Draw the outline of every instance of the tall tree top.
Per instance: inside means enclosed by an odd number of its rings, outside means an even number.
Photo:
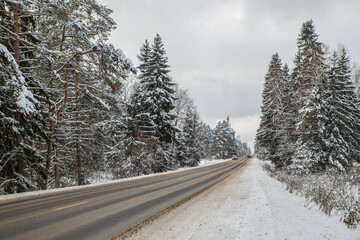
[[[301,28],[300,33],[297,40],[298,47],[301,48],[305,46],[303,45],[311,45],[317,42],[318,38],[318,36],[315,32],[315,28],[312,20],[310,20],[303,23]]]
[[[268,68],[268,71],[265,76],[265,86],[268,85],[278,85],[282,78],[284,73],[282,70],[282,64],[278,54],[277,53],[273,54],[273,55]]]
[[[140,79],[143,79],[143,77],[142,75],[146,74],[148,67],[149,60],[151,56],[151,52],[152,50],[149,43],[147,39],[146,39],[143,45],[140,49],[140,54],[137,56],[140,61],[140,65],[138,67],[141,73]]]
[[[143,45],[140,49],[140,54],[137,56],[139,60],[143,62],[144,63],[148,62],[150,56],[151,50],[150,44],[149,43],[147,39],[146,39]],[[141,65],[139,67],[141,70]]]
[[[170,79],[169,80],[172,78],[167,75],[166,74],[170,72],[169,67],[171,67],[167,64],[168,62],[168,58],[165,56],[166,52],[164,48],[164,45],[161,38],[159,34],[157,33],[154,39],[154,41],[152,45],[152,49],[153,49],[150,61],[150,64],[155,68],[161,69],[161,74],[165,74],[162,76]]]

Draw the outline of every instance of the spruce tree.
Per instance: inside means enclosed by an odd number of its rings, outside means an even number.
[[[2,191],[8,193],[19,192],[36,189],[45,188],[44,180],[46,177],[46,171],[42,162],[43,158],[41,152],[42,143],[46,140],[46,136],[43,126],[43,116],[40,103],[44,95],[44,89],[37,79],[35,72],[39,67],[35,57],[36,50],[35,45],[39,42],[35,36],[36,28],[36,24],[32,12],[34,4],[26,1],[19,1],[15,2],[7,1],[0,2],[0,13],[1,17],[0,26],[1,30],[0,34],[1,58],[0,64],[1,72],[1,98],[0,103],[1,107],[1,131],[5,132],[3,141],[8,142],[1,146],[5,147],[0,151],[0,157],[2,165],[1,173]]]
[[[186,113],[184,121],[181,132],[179,133],[178,140],[177,160],[179,160],[180,167],[189,166],[194,166],[198,165],[200,159],[200,155],[199,148],[200,148],[198,136],[198,123],[196,111],[190,106],[186,109]]]
[[[328,118],[325,101],[323,103],[327,84],[325,73],[327,68],[322,43],[318,41],[318,36],[315,32],[315,29],[312,20],[303,23],[297,42],[298,48],[298,52],[294,61],[295,67],[292,75],[294,87],[294,92],[293,96],[294,100],[293,110],[296,117],[296,153],[293,157],[293,162],[292,166],[300,166],[302,160],[306,169],[310,169],[310,171],[316,171],[324,169],[326,161],[322,151],[323,142],[325,137],[324,129]]]
[[[226,137],[222,134],[223,132],[224,121],[219,121],[213,131],[212,140],[211,150],[212,154],[216,158],[222,159],[225,158],[226,144],[226,139],[223,137]]]
[[[295,134],[296,129],[295,124],[296,120],[296,116],[294,112],[294,104],[295,102],[293,94],[294,86],[294,82],[291,80],[287,63],[283,67],[283,76],[280,83],[279,92],[280,103],[281,109],[279,109],[278,117],[279,121],[279,129],[277,133],[279,141],[278,154],[279,158],[282,162],[282,165],[286,166],[291,163],[291,158],[295,150],[295,146],[296,138]]]
[[[349,168],[352,164],[352,159],[356,159],[358,148],[359,150],[358,141],[354,141],[359,138],[359,125],[357,120],[359,115],[359,111],[356,106],[357,101],[353,86],[350,80],[350,76],[349,65],[345,50],[341,48],[339,57],[336,52],[330,61],[331,65],[322,78],[314,87],[306,103],[300,111],[300,121],[298,125],[298,130],[300,134],[297,144],[297,150],[294,156],[291,168],[302,171],[309,172],[316,172],[328,169],[345,170]]]
[[[360,98],[360,69],[359,65],[355,65],[354,69],[353,80],[354,85],[356,90],[355,91],[358,97],[359,100]],[[358,105],[360,109],[360,102]]]
[[[165,50],[160,35],[157,34],[150,48],[147,40],[142,48],[139,56],[140,64],[139,68],[140,72],[139,78],[140,82],[139,90],[134,97],[134,105],[137,108],[134,113],[136,121],[140,123],[143,140],[148,145],[147,148],[152,154],[153,158],[152,171],[157,172],[161,172],[170,168],[173,164],[174,157],[171,149],[174,142],[177,129],[174,124],[176,115],[173,111],[175,107],[174,102],[175,85],[168,73],[170,72]]]
[[[198,130],[198,134],[200,146],[200,157],[203,158],[207,157],[211,154],[211,150],[212,140],[213,131],[209,125],[205,123],[201,122],[199,124]]]
[[[318,36],[315,32],[315,28],[311,19],[303,24],[299,35],[297,40],[298,52],[298,56],[300,59],[294,61],[299,61],[299,67],[298,71],[300,86],[299,92],[300,96],[300,107],[302,107],[307,96],[311,93],[314,86],[320,82],[326,68],[323,46],[322,42],[318,42]]]
[[[237,155],[237,147],[236,143],[235,132],[233,128],[231,128],[230,119],[229,116],[227,116],[225,124],[226,123],[224,132],[226,141],[226,157],[231,157],[235,155]]]
[[[211,147],[212,153],[216,158],[220,158],[223,159],[233,157],[231,156],[236,155],[237,151],[237,147],[236,143],[235,132],[231,127],[229,119],[227,116],[227,120],[219,121],[213,132],[212,137],[212,145]]]
[[[345,49],[343,46],[339,49],[339,53],[335,52],[331,60],[331,65],[328,74],[328,91],[327,100],[330,107],[329,112],[332,123],[328,130],[331,142],[333,146],[326,152],[330,155],[329,160],[333,165],[340,166],[341,170],[352,166],[353,161],[359,161],[360,145],[359,141],[360,137],[360,111],[357,105],[359,100],[358,99],[355,92],[355,88],[351,80],[351,75],[348,56]]]
[[[326,105],[324,101],[326,91],[323,84],[316,84],[313,89],[304,106],[299,112],[301,121],[297,124],[297,128],[300,135],[296,143],[296,151],[292,159],[292,163],[289,168],[299,172],[317,172],[326,169],[327,163],[327,159],[325,155],[324,148],[326,140],[326,125],[329,120]]]
[[[44,179],[46,174],[43,163],[43,159],[40,153],[39,146],[35,145],[36,141],[40,141],[44,138],[43,133],[42,126],[38,124],[41,121],[42,117],[39,107],[40,102],[35,97],[29,87],[23,74],[20,70],[18,64],[15,59],[6,47],[0,43],[0,136],[0,156],[1,162],[0,175],[1,193],[12,193],[38,189],[43,187]]]
[[[278,54],[273,54],[265,79],[263,94],[262,93],[263,100],[263,104],[261,108],[262,114],[259,128],[256,137],[256,141],[257,153],[260,154],[260,158],[273,161],[277,167],[283,166],[284,164],[283,159],[279,158],[281,157],[279,146],[282,134],[284,129],[281,120],[284,109],[284,101],[283,90],[282,88],[285,75],[282,66],[281,61]]]
[[[302,24],[302,26],[297,41],[298,50],[294,62],[295,67],[292,72],[291,76],[293,87],[292,100],[293,112],[297,117],[295,120],[295,124],[301,121],[299,112],[302,107],[304,107],[305,102],[311,93],[314,86],[320,82],[326,69],[325,58],[322,43],[318,41],[318,35],[316,34],[312,19]],[[295,128],[295,131],[293,137],[297,139],[300,134]]]
[[[174,141],[175,132],[177,131],[172,121],[177,117],[172,110],[175,108],[174,103],[175,84],[172,80],[168,73],[170,72],[168,62],[162,40],[159,34],[157,34],[152,45],[152,50],[151,57],[149,60],[149,69],[151,73],[151,81],[148,87],[148,92],[151,94],[150,98],[152,102],[152,108],[150,112],[153,121],[156,127],[156,134],[160,142],[171,143]]]
[[[56,187],[75,183],[79,185],[86,183],[86,175],[97,166],[99,161],[103,162],[105,152],[104,139],[106,139],[99,127],[104,121],[108,120],[121,112],[116,98],[121,89],[122,82],[126,74],[124,70],[129,67],[129,63],[121,51],[106,43],[109,33],[114,28],[115,22],[109,17],[111,10],[98,4],[95,0],[85,1],[81,0],[71,1],[63,1],[55,0],[48,4],[44,10],[45,14],[39,17],[39,33],[42,49],[48,49],[42,62],[44,67],[41,73],[41,79],[48,84],[49,99],[48,114],[50,138],[48,144],[47,169],[54,169],[52,185]],[[67,169],[74,169],[71,174],[67,173]]]

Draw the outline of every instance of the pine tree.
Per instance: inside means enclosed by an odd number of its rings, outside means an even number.
[[[175,99],[174,103],[175,107],[174,110],[177,117],[175,120],[175,125],[176,127],[181,129],[181,128],[184,123],[188,109],[193,109],[194,112],[196,112],[196,109],[193,98],[190,95],[187,89],[179,88],[181,87],[176,86]]]
[[[183,88],[176,87],[175,98],[176,98],[174,103],[175,105],[174,111],[177,116],[174,122],[175,125],[180,131],[176,133],[176,140],[175,145],[176,159],[175,164],[173,168],[176,168],[180,166],[184,166],[197,165],[197,161],[193,162],[194,156],[193,149],[195,144],[198,144],[198,122],[194,123],[195,118],[197,121],[197,113],[195,105],[193,100],[186,89],[181,89]]]
[[[181,126],[182,130],[179,134],[178,139],[177,159],[181,167],[188,166],[195,166],[199,164],[200,158],[198,135],[198,125],[197,114],[191,106],[189,106],[186,111],[184,122],[182,128]]]
[[[292,160],[290,168],[300,172],[315,172],[324,170],[327,165],[327,161],[324,150],[324,146],[326,141],[326,125],[329,121],[325,101],[324,103],[325,92],[324,85],[320,84],[316,84],[304,106],[300,111],[300,117],[301,121],[297,124],[298,131],[300,135],[296,143],[297,148]]]
[[[120,118],[122,106],[118,99],[122,87],[122,83],[127,74],[126,70],[132,66],[121,51],[106,43],[109,33],[114,27],[115,23],[109,16],[112,11],[94,1],[55,1],[51,2],[46,10],[47,14],[41,19],[41,27],[42,45],[49,49],[49,54],[46,72],[43,72],[43,79],[47,81],[50,93],[49,118],[49,130],[51,134],[51,140],[48,147],[48,158],[47,167],[51,163],[54,169],[55,186],[58,187],[62,184],[86,184],[86,175],[99,165],[104,165],[107,144],[111,144],[111,140],[100,131],[101,127],[108,121],[113,122],[112,119]],[[67,174],[68,169],[73,169],[72,174]]]
[[[240,139],[240,136],[237,136],[236,140],[237,144],[238,150],[237,154],[240,156],[250,156],[251,154],[251,150],[249,146],[248,147],[247,142],[243,142],[243,144]]]
[[[133,105],[132,116],[134,120],[140,128],[137,136],[147,145],[146,150],[151,152],[153,164],[150,171],[161,172],[173,166],[174,157],[172,149],[177,129],[174,123],[176,116],[173,111],[175,107],[174,102],[175,85],[168,73],[170,72],[165,50],[161,38],[157,33],[151,48],[147,40],[141,49],[141,53],[138,57],[140,61],[139,69],[140,73],[139,77],[140,85],[137,92],[133,97]]]
[[[150,119],[150,115],[145,112],[141,102],[143,94],[142,89],[142,83],[136,83],[133,87],[134,89],[126,106],[124,114],[124,121],[121,121],[121,125],[118,129],[120,137],[116,142],[118,142],[122,145],[119,149],[119,154],[115,154],[115,158],[112,162],[112,167],[114,175],[118,177],[138,176],[139,175],[152,173],[152,166],[154,165],[154,161],[149,156],[149,147],[152,140],[152,136],[154,133],[154,126]]]
[[[224,121],[219,121],[213,131],[212,140],[211,151],[214,157],[222,159],[225,158],[225,149],[226,141],[223,134],[222,133],[223,131]]]
[[[357,120],[359,115],[359,111],[356,106],[357,101],[353,86],[350,80],[350,76],[349,65],[345,50],[342,47],[340,57],[335,53],[331,60],[331,66],[314,88],[312,93],[307,101],[305,106],[300,110],[300,114],[301,121],[298,125],[298,130],[301,134],[297,142],[297,150],[291,168],[302,171],[309,172],[313,172],[322,171],[327,169],[346,170],[352,165],[352,158],[356,158],[359,147],[358,143],[355,139],[359,138],[359,125]]]
[[[33,58],[35,57],[35,50],[33,46],[37,42],[33,32],[35,24],[33,16],[27,12],[31,11],[32,3],[28,2],[21,2],[1,1],[0,8],[1,19],[0,24],[1,32],[0,36],[1,56],[1,93],[3,98],[0,102],[2,110],[1,122],[3,123],[0,131],[6,132],[4,141],[9,142],[3,146],[8,150],[1,151],[0,157],[2,161],[1,175],[5,182],[2,185],[2,191],[9,193],[26,191],[32,189],[44,188],[44,180],[46,172],[42,163],[41,144],[46,139],[46,135],[43,129],[43,117],[40,103],[43,93],[43,89],[40,83],[36,79],[34,69],[39,68]],[[12,124],[5,124],[8,120]],[[6,129],[13,126],[12,130]],[[9,53],[12,52],[13,56]]]
[[[355,91],[358,97],[359,100],[360,98],[360,69],[359,65],[355,65],[354,69],[353,80],[354,85],[356,89]],[[360,102],[358,106],[360,107]]]
[[[326,151],[329,155],[329,160],[330,164],[335,166],[342,170],[352,166],[353,161],[359,161],[360,145],[359,141],[360,137],[360,111],[357,105],[359,101],[355,93],[355,88],[351,80],[351,75],[349,63],[345,48],[341,46],[339,53],[335,52],[331,60],[331,66],[328,73],[328,91],[327,100],[330,107],[329,112],[331,123],[328,130],[329,138],[328,136],[329,141],[332,145]]]
[[[294,86],[294,82],[290,78],[288,66],[285,64],[283,67],[283,72],[284,76],[281,80],[279,89],[281,92],[280,96],[281,100],[280,104],[281,108],[278,113],[279,123],[279,129],[277,138],[279,138],[279,142],[278,153],[279,159],[282,161],[284,166],[290,165],[292,156],[295,151],[296,135],[296,129],[295,125],[296,121],[296,116],[294,112],[294,105],[295,101],[293,97]]]
[[[43,187],[43,181],[45,173],[42,163],[43,158],[40,154],[40,151],[34,143],[37,140],[43,138],[43,133],[38,123],[42,116],[39,110],[39,101],[34,96],[32,92],[29,88],[25,78],[20,70],[16,60],[4,45],[0,44],[0,70],[0,132],[2,137],[0,138],[1,160],[0,177],[2,193],[11,193],[37,189]]]
[[[289,168],[301,172],[316,172],[330,169],[343,171],[349,169],[355,161],[359,161],[359,152],[360,124],[359,120],[360,116],[358,107],[359,101],[352,83],[348,57],[343,47],[328,60],[330,64],[328,67],[324,52],[325,47],[320,43],[311,19],[303,24],[298,39],[298,51],[294,61],[295,67],[289,76],[286,65],[281,71],[279,58],[274,55],[265,79],[261,122],[256,136],[255,151],[260,158],[273,161],[277,167],[286,166],[290,164]]]
[[[172,80],[168,73],[170,72],[169,67],[171,67],[167,64],[168,60],[165,56],[166,53],[160,36],[158,33],[155,38],[152,47],[152,52],[151,57],[149,60],[149,69],[151,73],[151,82],[149,82],[148,90],[152,95],[150,98],[153,105],[151,110],[152,118],[156,127],[156,134],[159,138],[159,142],[172,143],[174,140],[175,132],[177,131],[174,125],[173,126],[173,121],[176,117],[172,110],[175,108],[174,103],[175,98],[174,97],[175,89],[174,91],[175,84]]]
[[[299,92],[300,98],[300,107],[302,107],[307,96],[312,92],[312,88],[321,81],[323,75],[326,68],[323,46],[322,42],[318,42],[318,36],[315,32],[315,28],[311,19],[303,24],[299,34],[297,42],[298,48],[298,55],[300,59],[294,61],[296,62],[299,61],[299,71],[298,75],[300,84]]]
[[[315,32],[315,29],[312,20],[303,23],[298,39],[298,52],[294,62],[295,68],[293,73],[294,89],[294,112],[297,117],[296,122],[297,127],[296,132],[296,153],[293,157],[293,162],[292,166],[297,166],[301,165],[300,161],[304,161],[304,167],[313,171],[322,170],[327,163],[321,151],[325,135],[324,128],[328,117],[326,107],[326,103],[324,103],[325,89],[327,84],[326,79],[325,72],[327,68],[324,55],[323,44],[318,41],[318,36]]]
[[[322,43],[318,41],[318,36],[315,32],[315,28],[311,19],[304,23],[303,22],[297,41],[298,50],[294,62],[295,66],[291,74],[291,78],[293,86],[292,97],[292,111],[297,118],[294,119],[294,123],[301,121],[299,112],[304,105],[314,86],[320,82],[326,68],[324,53]],[[300,134],[296,128],[291,139],[297,140]]]
[[[263,94],[262,93],[263,100],[263,104],[261,108],[262,114],[259,128],[256,137],[256,143],[257,153],[261,159],[273,161],[277,167],[283,166],[284,162],[279,151],[279,146],[283,132],[283,126],[281,122],[281,118],[284,110],[284,99],[282,85],[283,87],[284,77],[285,75],[282,69],[281,61],[278,54],[273,54],[265,79]]]
[[[228,116],[227,119],[222,121],[219,121],[213,132],[212,139],[212,143],[211,150],[212,148],[212,153],[215,157],[223,159],[233,157],[231,156],[236,155],[237,151],[237,147],[236,143],[235,132],[231,127],[231,126],[229,118]]]
[[[235,155],[237,155],[237,147],[236,142],[235,133],[234,129],[231,128],[230,119],[228,115],[226,119],[225,131],[224,133],[226,141],[226,157],[231,157]]]
[[[213,131],[209,125],[205,123],[201,122],[199,124],[198,131],[198,135],[200,147],[199,153],[200,151],[200,156],[201,158],[205,158],[210,156],[211,152],[212,139]]]

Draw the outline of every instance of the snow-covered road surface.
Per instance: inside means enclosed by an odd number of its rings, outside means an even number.
[[[131,239],[164,240],[173,239],[220,240],[224,239],[259,240],[320,240],[324,239],[345,240],[360,240],[360,228],[350,231],[344,223],[339,222],[337,217],[330,217],[319,211],[316,206],[310,209],[304,207],[304,199],[288,192],[283,188],[282,184],[268,176],[261,167],[261,162],[253,158],[246,166],[215,186],[161,217],[132,236]]]

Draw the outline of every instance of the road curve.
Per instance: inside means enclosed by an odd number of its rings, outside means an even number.
[[[193,168],[188,170],[158,175],[105,185],[90,187],[69,191],[51,193],[44,195],[19,200],[0,202],[0,239],[38,239],[105,239],[110,238],[118,233],[127,229],[138,222],[173,204],[178,202],[220,181],[245,164],[246,159],[227,161],[216,164]]]

